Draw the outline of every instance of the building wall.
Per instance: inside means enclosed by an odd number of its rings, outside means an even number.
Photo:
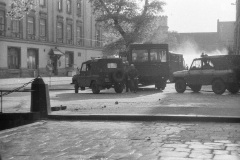
[[[240,55],[240,1],[238,0],[236,0],[236,18],[235,27],[234,36],[235,34],[234,39],[234,48],[235,54],[236,54]]]
[[[22,31],[21,33],[22,37],[14,37],[12,29],[12,21],[10,17],[5,17],[4,29],[1,30],[5,33],[0,35],[0,78],[17,77],[34,77],[39,70],[40,76],[49,76],[50,72],[46,68],[47,64],[52,63],[50,52],[52,49],[56,49],[62,52],[63,54],[57,61],[57,72],[51,72],[51,76],[65,76],[69,75],[69,72],[74,72],[77,68],[81,66],[81,63],[94,57],[102,57],[102,41],[96,38],[96,23],[92,11],[91,4],[84,0],[81,0],[82,4],[81,11],[81,16],[78,16],[77,4],[77,0],[71,0],[71,14],[67,14],[67,0],[62,0],[62,11],[58,10],[58,0],[46,0],[46,6],[44,7],[39,6],[29,13],[29,15],[34,17],[35,21],[34,27],[35,33],[33,39],[29,39],[27,27],[27,22],[28,20],[26,16],[21,20],[22,24]],[[9,47],[16,47],[20,53],[19,68],[13,70],[9,65]],[[33,69],[29,69],[29,62],[28,51],[32,49],[39,54],[37,58],[38,68]],[[46,40],[43,40],[40,34],[40,19],[42,16],[46,16]],[[57,41],[57,23],[60,18],[63,23],[63,42]],[[6,14],[10,9],[10,0],[0,0],[0,10]],[[83,43],[81,46],[78,42],[77,35],[77,23],[81,23],[83,27],[82,28],[83,38],[82,36]],[[67,41],[67,24],[72,23],[72,41]],[[68,67],[67,56],[65,53],[69,51],[73,53],[73,61],[72,67]]]

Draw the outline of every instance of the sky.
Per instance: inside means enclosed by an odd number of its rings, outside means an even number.
[[[222,21],[235,21],[236,13],[236,5],[232,5],[235,4],[236,0],[162,0],[166,2],[166,4],[164,7],[164,11],[163,15],[167,15],[168,17],[168,23],[169,31],[176,31],[180,33],[189,32],[216,32],[217,30],[217,20]]]

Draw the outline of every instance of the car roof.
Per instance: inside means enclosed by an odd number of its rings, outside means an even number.
[[[85,62],[82,63],[89,63],[103,61],[108,61],[106,62],[111,61],[122,61],[122,59],[120,58],[98,58],[90,60],[89,60]]]
[[[221,58],[225,58],[223,57],[228,58],[240,57],[240,55],[215,55],[213,56],[206,56],[199,58],[195,58],[194,60],[208,59],[212,59]]]

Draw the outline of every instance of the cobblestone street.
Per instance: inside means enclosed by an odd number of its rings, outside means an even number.
[[[14,159],[44,160],[87,159],[133,159],[152,160],[156,159],[165,160],[198,160],[202,159],[206,160],[210,159],[217,160],[240,160],[240,124],[236,123],[198,123],[188,122],[184,123],[166,122],[109,122],[67,121],[41,121],[36,123],[29,125],[11,129],[0,132],[0,152],[3,160]]]

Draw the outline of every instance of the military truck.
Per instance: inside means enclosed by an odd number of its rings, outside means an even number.
[[[219,55],[217,56],[202,56],[204,57],[194,59],[191,66],[189,70],[178,71],[173,73],[173,77],[175,84],[175,88],[178,93],[182,93],[185,92],[187,85],[191,88],[193,92],[199,92],[201,89],[202,85],[212,85],[212,89],[215,94],[222,94],[225,92],[226,88],[230,93],[235,94],[239,92],[240,84],[240,55]]]
[[[75,92],[76,93],[80,92],[79,91],[79,87],[82,91],[83,90],[87,87],[91,88],[93,93],[96,94],[100,93],[100,90],[107,89],[111,88],[112,86],[114,88],[116,93],[122,93],[124,86],[125,79],[124,76],[124,68],[123,64],[122,59],[118,58],[110,58],[106,59],[98,58],[97,59],[89,60],[83,63],[82,64],[79,74],[73,76],[72,80],[74,84]]]
[[[164,90],[166,86],[166,82],[169,78],[169,59],[168,44],[130,44],[128,53],[127,54],[127,59],[129,63],[134,64],[139,73],[139,83],[143,85],[150,85],[155,84],[155,88]]]

